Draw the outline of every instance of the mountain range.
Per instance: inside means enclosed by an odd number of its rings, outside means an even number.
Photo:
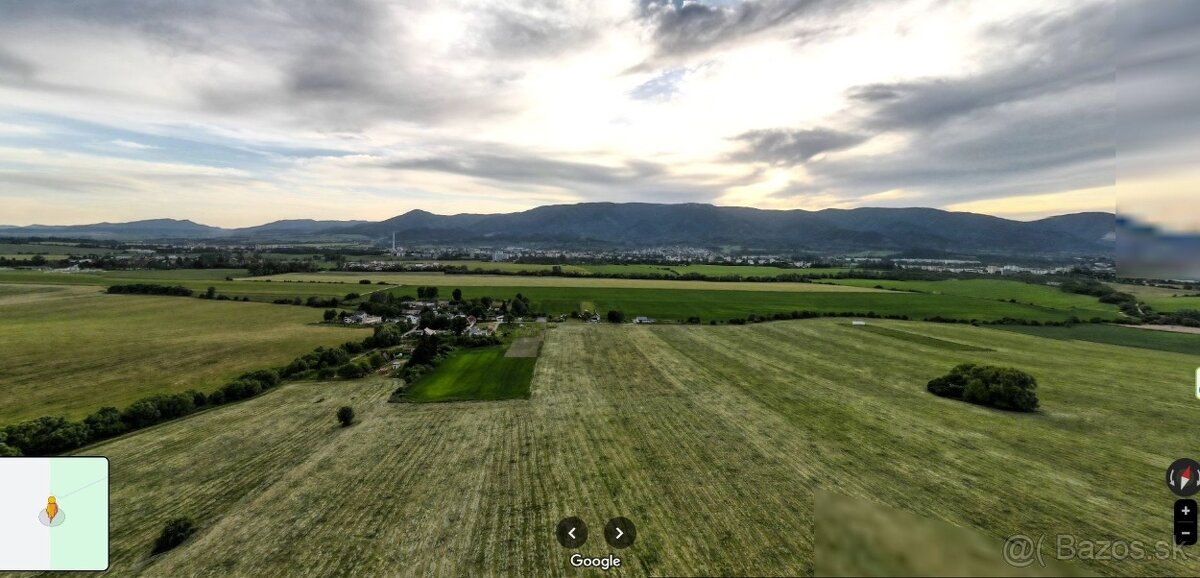
[[[516,213],[438,215],[417,209],[380,222],[296,220],[279,221],[253,227],[230,229],[208,226],[185,220],[161,219],[123,223],[100,223],[91,225],[0,227],[0,236],[29,237],[59,237],[134,240],[243,240],[261,242],[350,236],[389,244],[394,233],[399,244],[423,244],[642,247],[671,245],[701,247],[739,247],[751,249],[824,252],[889,251],[1026,255],[1109,255],[1114,251],[1115,215],[1101,212],[1077,213],[1024,222],[980,214],[925,208],[874,208],[806,210],[770,210],[697,204],[586,203],[544,206]]]

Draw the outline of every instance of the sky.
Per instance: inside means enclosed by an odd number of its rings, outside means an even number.
[[[0,225],[66,224],[176,217],[229,228],[292,218],[381,220],[416,208],[442,214],[513,212],[541,205],[598,201],[691,202],[778,209],[926,206],[1026,219],[1083,211],[1113,211],[1116,204],[1114,2],[989,2],[860,0],[395,2],[368,0],[211,1],[107,0],[100,2],[0,0]]]

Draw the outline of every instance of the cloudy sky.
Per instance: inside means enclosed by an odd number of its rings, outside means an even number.
[[[238,227],[284,218],[383,219],[417,207],[438,213],[515,211],[540,205],[594,201],[698,202],[777,209],[873,206],[930,206],[1026,219],[1061,213],[1115,208],[1113,2],[1004,2],[800,0],[442,2],[216,0],[212,2],[0,0],[0,224],[61,224],[168,217]]]

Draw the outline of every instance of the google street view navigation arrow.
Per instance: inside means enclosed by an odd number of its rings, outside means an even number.
[[[565,548],[572,549],[580,547],[586,542],[588,535],[588,531],[586,523],[581,519],[577,517],[569,517],[561,520],[556,529],[556,537],[559,543]]]
[[[621,549],[628,547],[633,544],[636,538],[636,527],[631,521],[623,517],[617,517],[612,519],[606,524],[604,534],[607,542],[612,548]]]

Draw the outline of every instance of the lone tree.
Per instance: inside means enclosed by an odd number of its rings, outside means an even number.
[[[611,323],[621,323],[624,321],[625,315],[623,311],[617,310],[609,310],[607,313],[607,321]]]
[[[343,427],[348,427],[353,423],[354,417],[354,410],[349,406],[341,406],[337,412],[337,418]]]
[[[452,293],[453,301],[456,302],[462,302],[462,292],[460,288],[455,288]]]
[[[932,393],[944,397],[1011,411],[1031,412],[1037,409],[1039,403],[1036,393],[1037,383],[1034,377],[1018,369],[992,366],[978,366],[974,364],[964,364],[954,367],[948,375],[931,380],[926,387]]]
[[[170,550],[180,545],[196,532],[196,525],[190,518],[184,517],[180,517],[169,520],[155,543],[153,550],[153,554],[159,554]]]

